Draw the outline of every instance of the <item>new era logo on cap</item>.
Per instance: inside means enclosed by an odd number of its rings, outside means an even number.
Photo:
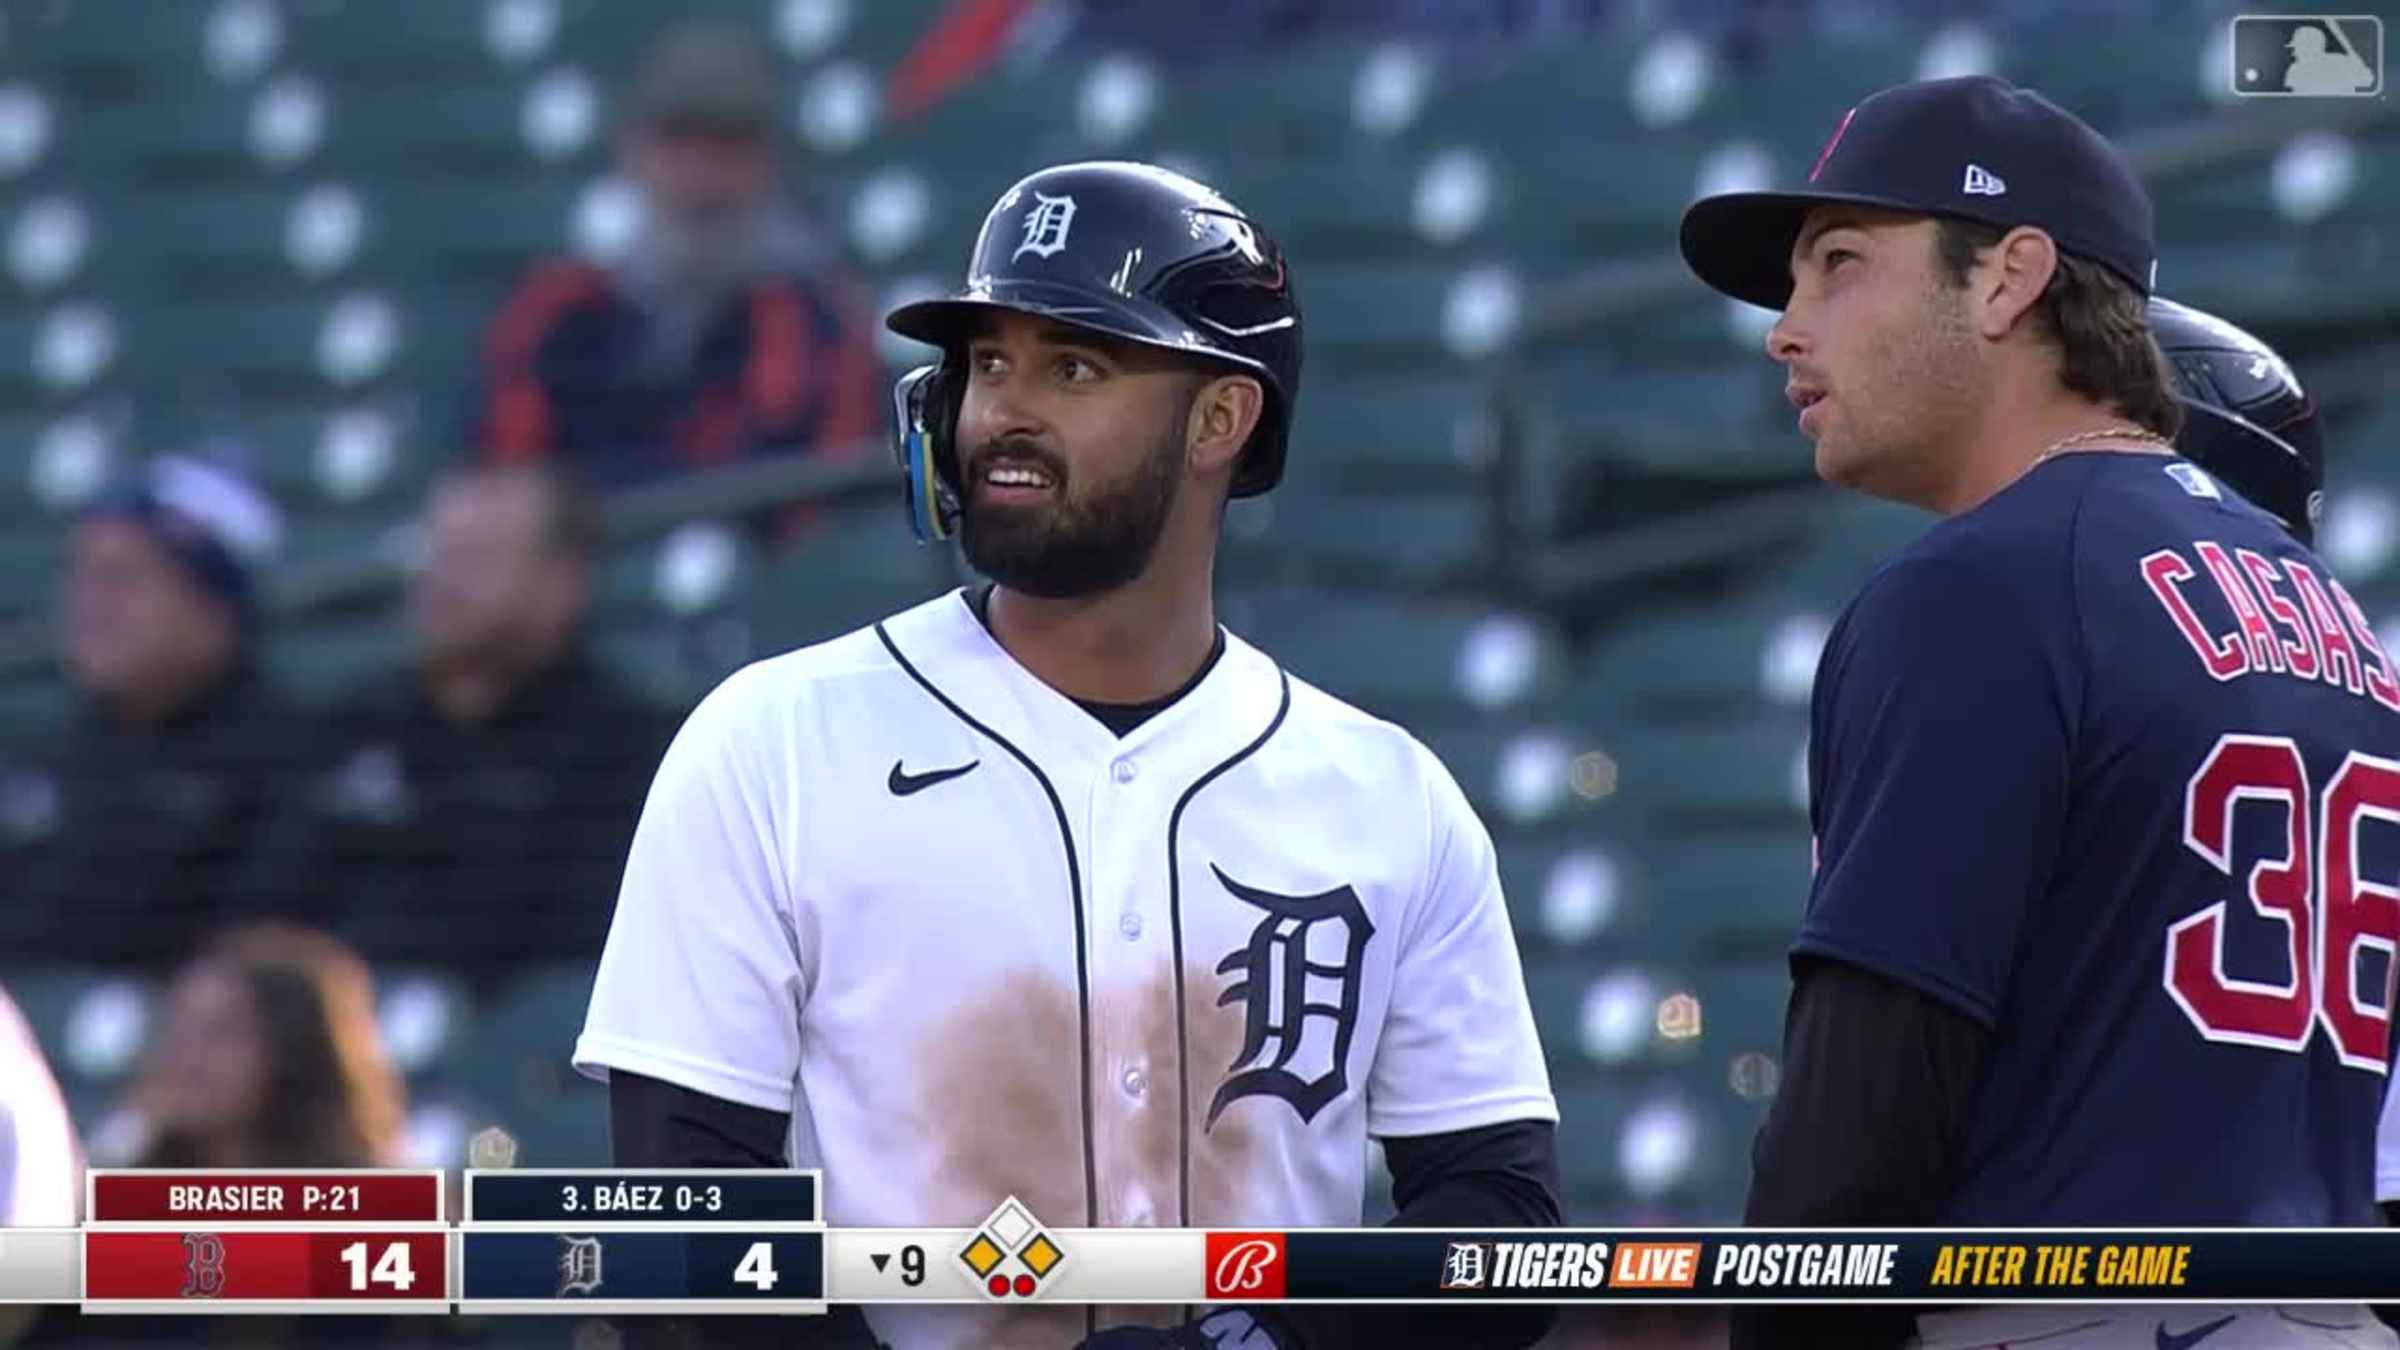
[[[1971,162],[1966,165],[1962,190],[1965,195],[2000,196],[2008,190],[2003,179],[1978,165]]]

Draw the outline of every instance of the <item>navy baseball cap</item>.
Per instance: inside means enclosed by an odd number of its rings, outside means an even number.
[[[2029,225],[2047,232],[2061,249],[2103,265],[2147,297],[2156,282],[2155,210],[2138,176],[2117,148],[2085,123],[2037,93],[1986,75],[1911,82],[1877,92],[1843,115],[1821,153],[1804,189],[1720,194],[1693,202],[1681,220],[1680,243],[1686,263],[1708,286],[1757,306],[1781,310],[1791,294],[1790,256],[1808,210],[1841,203],[1977,221],[2003,229]]]

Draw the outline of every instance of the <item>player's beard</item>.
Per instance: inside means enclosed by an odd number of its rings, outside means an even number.
[[[1964,295],[1935,274],[1912,314],[1874,335],[1849,366],[1865,378],[1837,382],[1837,418],[1818,442],[1816,460],[1821,477],[1879,497],[1930,507],[1946,495],[1967,430],[1980,414],[1986,384],[1980,340],[1963,310]]]
[[[1071,599],[1106,593],[1130,583],[1148,567],[1181,487],[1184,456],[1182,417],[1174,418],[1128,476],[1113,485],[1081,496],[1053,457],[1024,446],[1026,455],[1051,467],[1059,482],[1055,499],[1035,506],[993,506],[968,483],[960,528],[960,542],[968,564],[1000,586],[1025,595],[1051,599]],[[983,458],[980,451],[964,461],[970,468]]]

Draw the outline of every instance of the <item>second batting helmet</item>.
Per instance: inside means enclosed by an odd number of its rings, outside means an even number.
[[[2282,522],[2295,537],[2310,545],[2322,509],[2325,466],[2317,404],[2303,389],[2287,362],[2262,340],[2219,317],[2163,298],[2152,298],[2148,310],[2149,325],[2172,370],[2176,392],[2187,414],[2176,444],[2180,452]]]
[[[1301,369],[1301,314],[1281,249],[1247,215],[1203,184],[1165,169],[1130,162],[1085,162],[1043,169],[1012,186],[989,211],[975,244],[964,287],[949,297],[900,306],[885,319],[892,331],[943,348],[942,362],[908,372],[895,387],[895,410],[911,520],[920,541],[949,537],[961,508],[956,423],[964,391],[964,345],[977,323],[996,310],[1030,314],[1142,344],[1185,352],[1259,378],[1268,399],[1232,479],[1232,496],[1251,496],[1270,490],[1281,477]]]

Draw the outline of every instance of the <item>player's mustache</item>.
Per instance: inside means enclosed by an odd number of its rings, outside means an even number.
[[[969,481],[979,478],[993,461],[1009,461],[1028,465],[1044,471],[1057,483],[1063,485],[1067,479],[1066,467],[1061,459],[1039,443],[1024,437],[1006,437],[978,446],[968,457],[965,467]]]

